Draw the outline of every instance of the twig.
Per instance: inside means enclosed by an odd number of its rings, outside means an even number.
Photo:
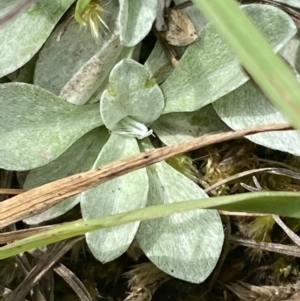
[[[30,190],[22,194],[13,197],[0,203],[0,228],[1,228],[44,211],[59,203],[64,199],[82,192],[89,188],[94,187],[117,177],[138,169],[167,159],[178,154],[180,154],[213,144],[238,138],[248,135],[266,131],[289,130],[293,128],[288,124],[273,124],[253,127],[242,130],[225,132],[212,135],[208,135],[175,145],[155,149],[121,160],[111,163],[99,168],[67,177],[41,186]]]
[[[15,195],[23,193],[27,191],[28,190],[23,189],[19,189],[5,188],[0,188],[0,194]]]
[[[27,276],[31,270],[32,268],[29,262],[27,256],[26,258],[26,253],[23,253],[19,254],[15,257],[16,259],[17,264],[19,265],[25,276]],[[37,285],[33,288],[33,292],[32,294],[33,300],[46,301],[45,296],[42,294],[39,283],[38,285]]]
[[[77,276],[65,266],[63,264],[59,263],[54,267],[54,271],[67,282],[67,283],[73,290],[77,295],[81,301],[93,301],[93,299],[87,289]]]
[[[254,176],[253,175],[252,179],[254,183],[254,186],[251,186],[244,183],[240,183],[243,188],[251,192],[258,192],[263,191],[263,189],[260,184],[256,177]]]
[[[229,177],[220,181],[205,189],[206,194],[207,193],[211,191],[220,186],[237,179],[246,176],[261,172],[262,173],[269,173],[279,175],[287,176],[296,179],[300,179],[300,173],[295,172],[288,169],[281,168],[267,167],[268,168],[263,168],[255,169],[244,171]]]
[[[227,285],[225,286],[230,290],[239,297],[240,300],[249,301],[257,300],[264,301],[299,301],[299,282],[294,284],[288,284],[280,286],[257,286],[246,283],[239,281],[240,282]]]
[[[194,5],[193,1],[186,1],[182,3],[175,6],[176,9],[183,9],[188,7]]]
[[[229,216],[234,216],[249,217],[266,216],[270,215],[268,214],[258,213],[248,212],[244,212],[230,211],[218,210],[219,214]]]
[[[284,224],[284,223],[280,218],[278,215],[272,215],[274,220],[276,221],[276,222],[283,230],[292,241],[299,247],[300,247],[300,237]]]
[[[13,230],[8,232],[0,233],[0,244],[4,244],[15,241],[20,239],[25,238],[31,235],[37,234],[46,230],[48,230],[58,225],[46,225],[48,226],[43,226],[25,229],[19,230]],[[66,223],[62,223],[59,225],[68,224]]]
[[[47,272],[65,253],[69,251],[76,242],[82,239],[82,237],[72,239],[55,244],[49,251],[45,252],[41,259],[33,269],[29,273],[24,280],[15,290],[8,294],[4,297],[3,301],[23,300],[28,293],[36,284]]]
[[[300,258],[300,248],[297,246],[292,246],[280,244],[264,242],[248,239],[240,238],[236,236],[229,236],[225,238],[228,242],[234,243],[243,246],[253,248],[258,248],[263,250],[291,256],[298,257]]]

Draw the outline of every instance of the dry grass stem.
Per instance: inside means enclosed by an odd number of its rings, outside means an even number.
[[[171,276],[158,269],[152,262],[148,262],[137,265],[133,269],[128,272],[124,274],[129,279],[128,283],[131,288],[131,291],[127,298],[123,301],[151,301],[152,297],[155,292],[161,285],[167,281],[172,278]]]
[[[226,285],[228,289],[229,289],[235,294],[243,301],[253,301],[251,300],[260,301],[298,301],[299,295],[299,284],[292,284],[284,286],[257,286],[242,282]]]
[[[59,203],[64,199],[82,192],[89,188],[94,187],[107,181],[135,170],[167,159],[178,154],[180,154],[213,144],[239,138],[244,136],[261,132],[279,130],[291,130],[290,124],[274,124],[272,125],[257,126],[237,131],[232,131],[205,136],[182,143],[176,145],[164,147],[152,150],[121,160],[111,163],[99,168],[67,177],[41,186],[30,190],[0,203],[0,228],[1,228],[44,211]]]

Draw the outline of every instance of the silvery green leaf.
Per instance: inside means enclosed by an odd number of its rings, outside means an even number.
[[[108,138],[108,132],[104,126],[93,130],[83,136],[67,149],[63,154],[53,161],[46,165],[30,171],[24,184],[24,189],[30,189],[74,174],[89,170],[91,169],[101,149]],[[72,197],[70,197],[49,209],[37,215],[31,217],[24,220],[25,223],[30,224],[37,224],[60,216],[70,210],[80,202],[81,196],[79,194]]]
[[[129,47],[134,46],[141,42],[144,38],[150,31],[153,23],[156,17],[157,9],[157,0],[146,0],[148,1],[140,0],[131,1],[123,0],[119,0],[120,4],[119,24],[120,32],[120,38],[123,45]]]
[[[80,68],[72,77],[66,84],[62,89],[59,95],[60,96],[66,99],[71,103],[78,105],[85,104],[89,99],[96,91],[97,89],[102,83],[105,80],[123,48],[120,42],[118,34],[114,33],[109,40],[104,43],[99,51]]]
[[[164,99],[161,91],[155,80],[150,78],[148,70],[142,65],[130,59],[124,59],[116,65],[110,73],[109,82],[109,87],[102,93],[100,104],[100,112],[104,123],[107,128],[112,131],[118,128],[123,119],[129,117],[140,123],[148,125],[158,118],[162,112],[164,107]]]
[[[76,104],[84,104],[91,96],[101,84],[108,75],[116,60],[122,48],[120,44],[118,35],[115,31],[116,25],[116,21],[119,9],[117,1],[110,1],[105,7],[105,12],[101,12],[101,17],[110,29],[109,31],[102,26],[99,29],[101,36],[95,40],[87,28],[83,28],[73,19],[65,29],[69,15],[66,19],[52,34],[41,51],[37,64],[35,74],[35,84],[40,86],[66,99],[70,102]]]
[[[280,52],[280,53],[289,63],[297,72],[299,75],[300,73],[300,56],[299,52],[300,48],[300,33],[298,32],[296,36],[287,43]]]
[[[150,74],[150,78],[155,78],[158,84],[159,84],[165,81],[170,75],[173,72],[174,68],[171,63],[169,59],[166,55],[160,43],[158,41],[155,45],[155,46],[147,60],[144,65],[148,70]]]
[[[70,79],[86,62],[89,59],[96,53],[99,48],[99,46],[88,32],[82,28],[80,26],[74,19],[69,23],[67,28],[65,29],[67,18],[66,20],[55,29],[46,42],[39,54],[35,70],[34,84],[39,86],[57,95],[58,95],[62,89]],[[59,39],[60,36],[64,29],[66,30]]]
[[[120,54],[116,60],[115,64],[126,58],[130,58],[134,60],[138,61],[140,54],[140,44],[134,47],[123,47],[123,48]],[[104,90],[108,87],[109,81],[109,77],[108,75],[105,79],[97,89],[93,95],[91,97],[88,102],[89,103],[94,103],[99,102],[102,94]]]
[[[17,4],[19,0],[8,0],[0,2],[0,16],[4,15],[5,14],[9,11],[11,7]]]
[[[137,239],[141,248],[147,257],[161,270],[177,278],[187,281],[195,283],[203,282],[210,274],[214,268],[219,258],[222,248],[224,237],[222,224],[217,210],[195,210],[183,213],[178,213],[162,218],[141,222],[137,235]],[[149,179],[148,206],[165,203],[169,203],[195,199],[200,199],[208,197],[204,191],[196,184],[164,162],[160,162],[150,166],[147,169]],[[150,148],[148,143],[143,140],[143,145],[147,151]]]
[[[55,95],[36,86],[22,83],[10,83],[0,85],[0,167],[9,170],[29,170],[46,164],[54,160],[76,141],[86,133],[103,124],[100,117],[97,105],[90,105],[78,107],[70,104]]]
[[[190,140],[204,135],[211,134],[216,132],[225,131],[229,129],[216,113],[212,105],[208,105],[194,112],[171,113],[163,115],[156,121],[151,125],[155,133],[164,144],[169,145],[176,144]]]
[[[256,84],[250,81],[234,91],[218,100],[213,104],[217,113],[224,122],[231,128],[235,130],[243,129],[252,126],[266,124],[277,124],[288,123],[288,120],[269,102],[256,85]],[[292,131],[277,131],[261,133],[244,137],[258,144],[273,149],[291,153],[292,154],[298,156],[300,155],[300,136],[299,132],[291,130]]]
[[[0,45],[0,51],[1,55],[0,60],[0,78],[14,71],[19,68],[32,58],[34,54],[38,51],[50,34],[56,24],[63,14],[75,0],[57,0],[53,1],[43,0],[39,0],[19,15],[13,20],[0,29],[0,40],[2,41]]]
[[[6,1],[2,1],[2,3],[0,3],[0,28],[6,27],[7,23],[11,23],[14,19],[31,6],[37,1],[35,0],[28,0],[20,1],[12,0],[8,0]]]
[[[208,104],[229,93],[247,81],[248,77],[242,70],[238,60],[215,30],[210,23],[202,31],[199,39],[194,43],[190,45],[182,57],[178,65],[169,78],[161,86],[166,102],[164,113],[195,111]],[[296,26],[289,16],[279,9],[269,5],[251,4],[243,7],[244,11],[250,16],[255,24],[264,34],[275,50],[278,51],[296,34]]]
[[[282,3],[282,4],[290,6],[297,8],[300,8],[300,4],[299,0],[274,0],[274,2]]]
[[[81,205],[82,213],[84,220],[88,220],[100,217],[132,210],[144,207],[147,201],[148,185],[147,171],[143,168],[138,170],[116,178],[102,184],[97,187],[88,190],[82,193]],[[116,227],[103,229],[91,232],[86,234],[86,240],[90,250],[96,258],[102,262],[108,262],[122,255],[127,249],[133,240],[139,226],[139,222],[136,222]],[[94,167],[99,167],[114,161],[131,156],[140,152],[136,139],[112,134],[100,153],[95,163]]]

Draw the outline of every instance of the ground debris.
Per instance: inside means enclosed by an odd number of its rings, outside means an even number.
[[[250,301],[254,300],[259,301],[300,301],[300,290],[299,283],[282,286],[257,286],[242,282],[238,282],[238,283],[226,285],[227,288],[229,289],[240,298],[240,300],[246,301]]]

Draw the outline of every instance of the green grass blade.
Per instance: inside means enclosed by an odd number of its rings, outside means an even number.
[[[296,128],[300,129],[300,85],[292,72],[278,56],[273,51],[271,47],[251,21],[239,7],[235,0],[192,0],[198,7],[207,19],[211,21],[227,43],[236,54],[240,60],[242,64],[260,87],[265,94],[281,111],[290,121]]]
[[[225,210],[237,210],[252,211],[264,213],[270,213],[293,217],[300,218],[300,193],[290,192],[261,192],[257,193],[247,193],[213,198],[209,198],[154,206],[114,215],[99,218],[87,221],[73,222],[36,234],[12,243],[0,248],[0,260],[6,258],[10,257],[22,252],[35,248],[56,242],[102,228],[112,227],[139,220],[144,221],[144,220],[153,219],[169,215],[175,213],[196,209],[207,208],[213,208]]]

